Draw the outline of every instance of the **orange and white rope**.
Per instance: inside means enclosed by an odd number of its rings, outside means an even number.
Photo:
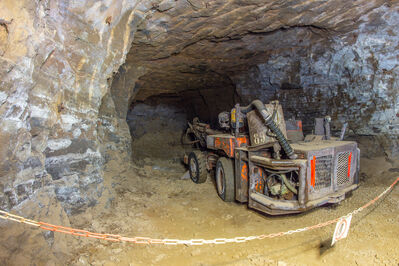
[[[187,240],[173,239],[157,239],[146,237],[134,237],[130,238],[119,235],[98,233],[61,226],[51,224],[43,222],[38,222],[0,210],[0,218],[26,224],[40,228],[44,230],[52,231],[67,234],[84,237],[99,239],[116,242],[128,242],[138,244],[153,244],[176,245],[194,245],[217,244],[236,243],[240,243],[258,239],[273,238],[311,230],[323,227],[336,223],[342,218],[355,215],[373,204],[381,198],[392,189],[399,181],[399,176],[390,186],[375,198],[359,208],[341,217],[314,225],[298,229],[275,233],[231,238],[219,238],[207,240],[205,239],[191,239]]]

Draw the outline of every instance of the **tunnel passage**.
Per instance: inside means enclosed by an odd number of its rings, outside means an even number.
[[[139,163],[144,159],[159,159],[165,161],[167,160],[173,164],[179,163],[179,157],[184,150],[180,142],[181,135],[186,125],[187,119],[186,109],[183,102],[176,96],[164,95],[162,96],[152,97],[142,102],[133,102],[128,111],[126,119],[129,127],[132,138],[132,152],[134,162]]]
[[[361,165],[365,172],[376,165],[387,172],[379,172],[366,195],[374,194],[374,184],[379,183],[399,169],[373,157],[378,152],[396,163],[399,155],[399,62],[399,1],[390,0],[318,0],[310,1],[286,0],[282,1],[236,0],[136,0],[78,1],[56,0],[51,1],[3,0],[0,4],[0,88],[1,157],[0,168],[0,206],[2,210],[16,211],[28,217],[63,225],[76,225],[77,215],[88,213],[87,222],[80,222],[78,227],[100,232],[109,231],[90,222],[103,222],[113,216],[115,223],[108,228],[113,233],[137,234],[129,230],[145,224],[132,216],[118,216],[144,207],[142,202],[161,203],[166,191],[146,191],[139,177],[141,167],[131,168],[131,153],[134,160],[157,155],[167,164],[180,159],[180,132],[193,116],[214,124],[218,111],[229,111],[236,101],[244,105],[257,98],[265,102],[276,99],[282,103],[286,118],[296,117],[304,121],[304,129],[309,132],[314,118],[331,115],[334,127],[339,130],[344,122],[349,122],[349,132],[353,137],[369,139],[367,145],[361,147],[363,159],[372,158]],[[33,235],[19,229],[11,230],[7,227],[2,236],[10,251],[1,253],[0,261],[7,265],[17,257],[26,259],[18,264],[43,263],[42,258],[51,255],[56,264],[77,264],[58,260],[62,251],[70,255],[68,248],[79,244],[61,244],[57,234],[43,235],[36,230]],[[171,176],[172,182],[164,182],[162,186],[174,190],[177,175]],[[114,208],[113,199],[126,204],[126,208]],[[155,216],[151,214],[143,220],[153,222]],[[130,135],[126,120],[129,111],[128,123],[132,126]],[[154,227],[147,234],[154,237]],[[151,134],[158,134],[155,143]],[[102,251],[100,255],[115,256]],[[152,188],[161,187],[157,181]],[[180,194],[177,189],[168,193]],[[149,265],[157,262],[144,260]],[[139,201],[132,205],[133,197]],[[104,217],[103,211],[112,213]],[[119,223],[127,220],[125,227]],[[124,179],[132,183],[120,183]],[[117,233],[116,228],[125,230]]]
[[[161,125],[173,125],[175,132],[182,131],[186,122],[196,116],[215,126],[218,112],[230,110],[236,102],[245,105],[255,99],[265,101],[278,100],[282,103],[286,119],[293,118],[302,120],[305,133],[312,133],[315,118],[330,115],[332,119],[332,131],[339,132],[345,122],[349,123],[349,134],[359,139],[367,139],[376,145],[373,150],[395,157],[399,151],[397,142],[398,130],[397,79],[394,74],[399,70],[389,59],[391,54],[397,54],[393,47],[389,47],[378,41],[382,37],[392,42],[396,41],[395,13],[385,13],[388,7],[383,5],[350,22],[352,26],[334,21],[290,24],[289,26],[247,30],[245,22],[239,27],[233,27],[222,35],[217,33],[220,29],[217,23],[213,28],[203,28],[203,17],[190,17],[189,30],[176,27],[188,19],[184,14],[186,6],[157,13],[138,28],[119,78],[111,85],[111,90],[125,93],[123,106],[129,106],[128,122],[134,142]],[[136,155],[151,150],[144,147],[136,150]],[[138,126],[141,120],[146,120],[145,125]],[[154,119],[160,113],[165,116]],[[158,125],[150,127],[151,121]],[[179,19],[170,19],[175,14]],[[176,133],[174,144],[178,142]],[[124,108],[122,115],[128,113]],[[381,24],[386,25],[381,31]]]
[[[142,101],[135,98],[140,98],[140,92],[130,103],[126,118],[132,138],[132,147],[133,161],[140,164],[144,160],[156,160],[155,164],[167,164],[181,167],[182,158],[184,153],[191,150],[191,145],[184,145],[182,139],[187,127],[187,123],[197,117],[202,121],[208,123],[213,127],[217,127],[218,118],[218,114],[223,111],[229,111],[236,101],[235,88],[230,84],[225,84],[225,86],[218,88],[202,88],[188,90],[172,94],[162,94],[151,96]],[[137,81],[140,84],[142,80]]]
[[[339,14],[347,7],[339,6],[329,12],[337,15],[335,19],[319,20],[313,16],[295,17],[283,26],[273,21],[289,11],[283,7],[278,16],[268,9],[265,14],[251,5],[246,9],[230,7],[234,11],[221,17],[209,15],[212,9],[200,6],[193,14],[191,5],[179,3],[177,7],[164,10],[162,5],[158,7],[161,12],[157,12],[138,27],[130,50],[126,58],[123,76],[124,86],[121,91],[129,91],[129,103],[150,101],[153,97],[162,99],[162,95],[172,95],[186,104],[185,112],[188,120],[193,116],[198,116],[203,120],[214,125],[219,111],[229,111],[237,102],[244,106],[256,98],[265,101],[278,100],[282,103],[286,119],[291,118],[302,119],[305,132],[311,133],[315,118],[330,115],[332,119],[332,129],[338,133],[344,123],[349,122],[349,133],[357,137],[368,136],[389,156],[396,156],[399,152],[397,141],[398,131],[398,82],[395,76],[398,70],[390,58],[398,52],[392,47],[386,46],[377,40],[384,39],[392,43],[397,42],[396,11],[388,14],[389,5],[380,5],[370,11],[351,11],[350,19],[342,19],[349,14],[344,12],[339,20]],[[258,24],[247,18],[246,14],[259,14]],[[238,15],[240,22],[227,26]],[[216,9],[220,7],[217,2],[209,4]]]

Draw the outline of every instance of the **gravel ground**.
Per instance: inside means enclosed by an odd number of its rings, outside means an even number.
[[[176,238],[181,239],[200,238],[207,239],[265,234],[301,228],[341,216],[361,206],[379,194],[399,176],[399,166],[382,158],[362,159],[361,187],[340,204],[323,207],[302,214],[272,217],[250,209],[244,204],[223,202],[217,195],[213,179],[210,175],[204,184],[196,184],[189,180],[180,180],[185,171],[183,167],[174,161],[144,159],[129,172],[117,173],[117,165],[107,168],[117,195],[109,206],[100,206],[75,220],[74,225],[101,232],[117,233],[126,236],[145,236],[155,238]],[[124,243],[109,243],[87,239],[79,239],[78,250],[75,258],[71,263],[81,265],[302,265],[340,265],[399,265],[399,190],[397,186],[393,191],[375,205],[353,217],[348,238],[340,241],[331,247],[331,240],[335,225],[315,230],[272,239],[256,240],[245,243],[232,243],[223,245],[185,246],[139,245]]]

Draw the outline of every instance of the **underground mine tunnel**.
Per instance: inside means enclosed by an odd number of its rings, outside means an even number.
[[[0,217],[1,237],[0,262],[4,265],[226,265],[273,265],[398,264],[399,190],[394,186],[373,204],[353,214],[347,237],[331,245],[337,218],[357,210],[379,195],[395,181],[399,172],[399,5],[398,1],[366,0],[349,1],[233,0],[68,1],[64,0],[32,1],[4,1],[0,1],[0,141]],[[202,130],[199,137],[189,130],[189,123]],[[176,246],[163,245],[177,242],[173,239],[185,240]],[[294,140],[293,133],[305,136]],[[322,228],[310,226],[324,223]]]

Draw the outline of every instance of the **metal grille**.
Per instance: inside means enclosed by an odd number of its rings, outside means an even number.
[[[316,176],[315,185],[315,189],[317,190],[329,187],[331,186],[332,163],[333,156],[332,155],[329,155],[325,156],[320,156],[316,157],[316,161],[315,170],[316,173],[315,178]]]
[[[344,152],[339,154],[338,153],[337,166],[337,185],[339,186],[347,183],[351,180],[350,179],[348,176],[348,163],[350,152]]]

